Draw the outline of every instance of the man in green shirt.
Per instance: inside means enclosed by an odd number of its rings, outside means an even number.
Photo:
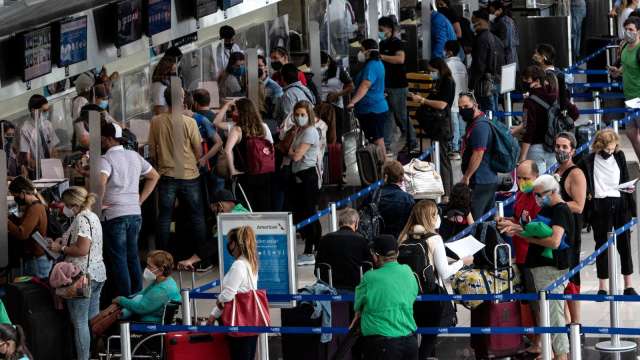
[[[638,54],[640,47],[640,18],[631,16],[624,22],[625,36],[623,48],[621,55],[620,68],[612,67],[610,69],[611,77],[618,77],[622,76],[623,82],[623,90],[626,101],[640,97],[640,66]],[[631,142],[637,156],[640,157],[640,122],[636,116],[635,120],[629,123],[626,133]]]
[[[367,272],[356,289],[354,306],[356,313],[356,324],[359,319],[363,338],[364,359],[393,360],[418,360],[418,345],[415,332],[417,328],[413,315],[413,305],[418,294],[418,286],[417,281],[410,267],[397,263],[398,249],[397,239],[390,235],[381,235],[373,239],[370,245],[375,269]]]

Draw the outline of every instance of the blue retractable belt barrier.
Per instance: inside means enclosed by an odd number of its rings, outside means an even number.
[[[341,207],[345,206],[362,197],[368,194],[376,189],[380,187],[384,184],[384,180],[380,180],[361,190],[356,193],[351,195],[344,199],[340,200],[336,202],[336,207]],[[332,211],[329,207],[318,212],[314,215],[302,221],[296,225],[296,229],[298,230],[316,221],[325,216],[329,215]],[[424,151],[418,158],[420,160],[424,160],[431,154],[433,150],[433,146]]]
[[[456,301],[511,301],[515,300],[522,301],[535,301],[539,299],[538,294],[533,293],[525,294],[516,293],[514,294],[492,294],[442,295],[421,295],[417,296],[416,301],[421,302]],[[344,295],[323,295],[301,294],[267,294],[269,301],[274,302],[303,301],[353,302],[355,298],[354,294]],[[216,293],[195,293],[191,295],[191,299],[206,299],[211,300],[216,299],[220,295]]]
[[[218,287],[220,285],[220,281],[221,280],[217,279],[210,282],[199,287],[195,288],[190,291],[190,295],[198,293],[203,293],[211,289]]]
[[[592,83],[571,83],[567,84],[567,87],[572,88],[622,88],[623,86],[624,85],[620,82],[613,82],[609,83],[605,82],[594,82]]]
[[[576,74],[595,75],[608,75],[610,71],[606,70],[601,70],[577,69],[573,68],[575,69],[569,69],[563,73],[567,74]]]
[[[611,43],[599,49],[593,53],[580,60],[579,60],[571,67],[567,69],[565,69],[565,72],[570,72],[577,69],[591,60],[595,58],[607,50],[608,47],[614,43],[612,41]]]

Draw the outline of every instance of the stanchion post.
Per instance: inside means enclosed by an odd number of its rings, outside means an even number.
[[[191,311],[193,315],[193,325],[198,325],[197,299],[192,299]],[[196,288],[195,271],[191,271],[191,284],[192,282],[191,290],[193,290]]]
[[[509,114],[506,116],[506,120],[508,128],[512,128],[513,124],[512,107],[512,105],[511,92],[504,93],[505,111]]]
[[[502,201],[498,201],[497,203],[496,201],[497,210],[497,214],[498,218],[504,218],[504,204]]]
[[[613,241],[608,250],[609,274],[609,295],[619,295],[618,283],[618,279],[620,275],[617,260],[617,237],[614,228],[612,231],[607,234],[607,239],[613,238]],[[609,352],[616,352],[629,351],[635,349],[637,345],[635,342],[625,341],[620,341],[620,334],[612,334],[610,340],[602,342],[596,344],[596,349]],[[611,328],[619,328],[619,311],[618,302],[612,299],[610,302],[610,324]]]
[[[580,324],[572,323],[570,326],[570,360],[582,360],[582,349],[580,329]]]
[[[188,289],[183,289],[185,290],[181,290],[182,305],[183,325],[192,325],[191,312],[191,307],[189,291]]]
[[[258,338],[259,348],[259,360],[269,360],[269,349],[268,334],[260,334]]]
[[[438,174],[440,174],[440,150],[439,141],[434,141],[433,144],[433,156],[432,156],[435,169]]]
[[[331,202],[330,204],[331,218],[330,227],[331,225],[331,232],[335,232],[338,231],[338,222],[337,207],[335,202]]]
[[[611,54],[609,46],[608,45],[605,52],[606,54],[606,69],[609,69],[611,66]],[[607,72],[607,82],[610,84],[612,82],[612,78],[611,77],[610,72]]]
[[[593,103],[594,111],[600,110],[601,106],[600,95],[598,91],[593,91]],[[596,127],[597,131],[601,129],[601,114],[599,113],[595,113],[594,116],[594,120]]]
[[[549,302],[546,297],[547,295],[545,291],[539,291],[539,309],[540,307],[539,323],[541,327],[550,327],[550,315]],[[552,355],[551,334],[549,333],[541,333],[542,355],[542,360],[552,360]]]
[[[131,360],[132,358],[131,348],[130,323],[128,322],[124,322],[120,324],[120,334],[121,356],[121,360]]]
[[[613,128],[615,133],[618,134],[619,134],[619,122],[620,121],[617,120],[613,121]]]

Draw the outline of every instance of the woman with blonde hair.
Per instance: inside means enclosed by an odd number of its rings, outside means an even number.
[[[583,214],[584,220],[592,225],[597,249],[608,241],[607,234],[613,228],[618,228],[630,221],[635,204],[632,194],[634,186],[620,190],[619,185],[630,181],[625,155],[619,148],[620,137],[611,129],[603,129],[596,134],[591,153],[580,164],[587,181],[587,200]],[[617,236],[617,249],[620,255],[621,271],[624,278],[624,295],[637,295],[632,285],[633,266],[629,231]],[[599,289],[598,294],[607,294],[608,266],[607,250],[597,257],[596,262],[597,273],[599,280]]]
[[[102,254],[103,245],[101,224],[99,218],[91,209],[96,200],[96,195],[88,192],[84,187],[73,186],[63,192],[62,199],[64,205],[63,212],[65,216],[73,219],[69,229],[63,234],[62,238],[56,239],[50,246],[51,250],[63,254],[66,262],[74,264],[85,274],[89,275],[91,279],[91,294],[89,298],[66,299],[66,303],[74,329],[75,345],[78,360],[88,360],[90,355],[90,346],[91,338],[89,330],[89,321],[99,313],[100,294],[107,277]]]
[[[427,254],[428,258],[430,264],[434,265],[434,271],[437,280],[444,288],[445,280],[452,276],[464,266],[473,264],[473,256],[466,257],[448,265],[448,262],[445,247],[441,236],[436,233],[440,227],[441,221],[436,203],[432,200],[420,200],[413,208],[406,224],[399,237],[399,241],[400,245],[409,241],[416,243],[421,244]],[[424,359],[435,356],[435,347],[437,335],[427,335],[422,338],[419,358]],[[415,320],[419,326],[441,326],[440,321],[439,314],[434,314],[433,318],[423,318],[423,316],[417,316]],[[420,314],[433,314],[433,312],[423,309],[417,309]]]
[[[225,303],[233,301],[237,293],[244,293],[257,289],[258,279],[258,270],[259,266],[255,231],[249,226],[243,226],[230,230],[227,235],[227,242],[226,247],[229,254],[235,259],[230,268],[223,278],[221,292],[212,311],[208,323],[213,324],[215,320],[221,317]],[[231,354],[232,360],[252,360],[255,356],[257,341],[257,336],[249,336],[245,337],[227,337]]]

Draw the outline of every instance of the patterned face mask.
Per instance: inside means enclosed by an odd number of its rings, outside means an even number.
[[[529,193],[533,191],[533,181],[529,180],[519,180],[518,185],[521,192],[525,193]]]

